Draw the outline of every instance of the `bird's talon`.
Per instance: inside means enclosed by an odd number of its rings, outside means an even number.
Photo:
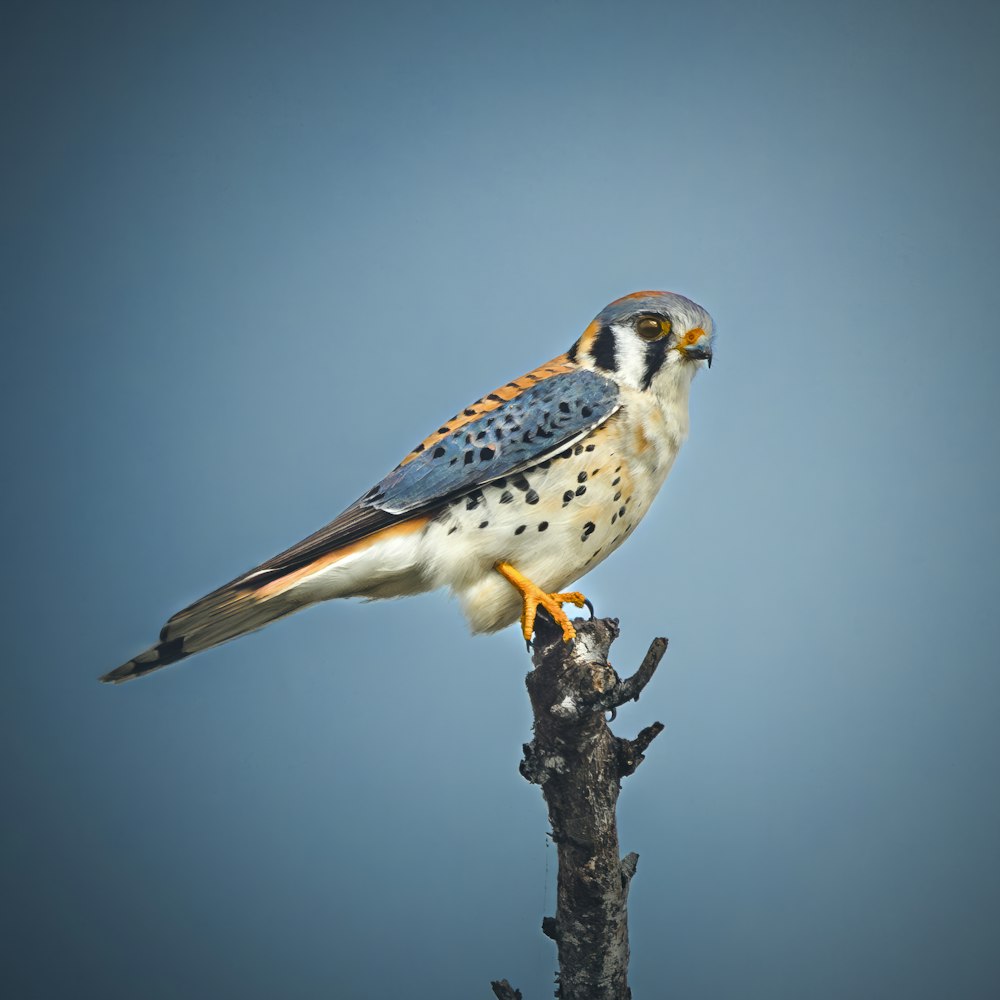
[[[590,602],[579,592],[556,593],[548,594],[506,562],[496,563],[496,568],[521,594],[523,605],[521,620],[522,632],[530,651],[532,636],[535,630],[535,621],[538,607],[544,608],[557,626],[561,628],[563,641],[569,644],[576,636],[576,632],[562,608],[563,603],[582,607]]]
[[[595,616],[595,613],[593,605],[589,599],[585,599],[585,606],[588,608],[590,620],[593,620]]]

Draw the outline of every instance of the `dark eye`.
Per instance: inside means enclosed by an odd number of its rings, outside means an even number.
[[[650,341],[658,339],[668,334],[671,329],[671,325],[670,320],[656,316],[647,316],[638,320],[636,327],[636,331],[641,338]]]

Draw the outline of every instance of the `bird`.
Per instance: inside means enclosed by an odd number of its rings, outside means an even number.
[[[522,635],[530,645],[539,608],[544,609],[569,643],[576,632],[563,607],[590,605],[582,593],[564,589],[608,557],[632,534],[666,479],[689,430],[689,394],[694,374],[712,363],[714,330],[710,313],[690,299],[673,292],[639,290],[606,305],[566,352],[489,393],[447,420],[409,452],[399,465],[325,527],[173,615],[162,628],[158,642],[99,679],[110,684],[128,681],[255,630],[307,606],[333,598],[391,599],[447,586],[458,599],[473,633],[492,633],[520,620]]]

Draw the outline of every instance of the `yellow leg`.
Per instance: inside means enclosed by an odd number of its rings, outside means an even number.
[[[562,604],[568,603],[582,608],[587,602],[583,594],[576,592],[548,594],[506,562],[498,562],[494,568],[521,594],[523,605],[521,623],[523,636],[529,643],[533,634],[537,608],[542,606],[562,630],[563,640],[568,642],[575,638],[576,633],[566,614],[562,609]]]

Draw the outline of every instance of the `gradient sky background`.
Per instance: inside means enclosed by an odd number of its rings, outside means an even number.
[[[998,515],[1000,246],[1000,7],[983,3],[411,4],[8,3],[2,15],[3,196],[4,646],[1,682],[3,994],[16,998],[490,997],[488,980],[507,976],[530,1000],[551,995],[556,949],[539,931],[553,904],[555,857],[539,792],[516,773],[531,724],[518,631],[474,640],[444,594],[374,605],[327,604],[132,686],[105,688],[95,678],[147,645],[171,612],[328,521],[455,409],[566,348],[606,301],[638,288],[671,288],[704,303],[718,322],[717,364],[694,384],[691,438],[664,493],[630,544],[584,580],[599,613],[621,616],[615,664],[631,673],[654,634],[672,638],[655,685],[614,724],[626,736],[657,718],[668,725],[620,801],[621,849],[642,855],[631,897],[632,983],[636,998],[982,998],[1000,996]]]

